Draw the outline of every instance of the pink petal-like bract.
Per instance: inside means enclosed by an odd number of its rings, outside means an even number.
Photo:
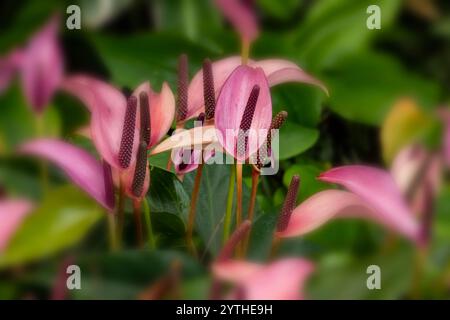
[[[368,166],[356,165],[335,168],[323,173],[319,176],[319,180],[331,183],[335,183],[341,185],[362,199],[366,204],[366,206],[372,208],[384,225],[388,225],[393,229],[411,239],[418,239],[419,235],[419,227],[405,201],[398,187],[390,174],[384,170]]]
[[[62,83],[62,88],[71,94],[79,98],[91,112],[91,135],[97,150],[103,158],[112,166],[117,169],[122,169],[118,158],[124,125],[127,103],[125,96],[116,88],[100,80],[84,75],[76,75],[68,78]],[[134,134],[131,163],[135,162],[134,161],[139,142],[139,129],[136,125]]]
[[[392,163],[390,172],[393,178],[403,195],[407,198],[409,205],[413,212],[419,215],[424,213],[427,201],[427,194],[430,190],[432,194],[436,195],[441,185],[442,161],[440,156],[429,151],[420,145],[407,145],[397,154]],[[426,188],[432,188],[429,190]]]
[[[222,13],[229,21],[244,40],[250,42],[257,38],[259,32],[257,20],[255,13],[250,6],[251,5],[246,5],[243,1],[239,0],[216,0],[215,2]]]
[[[206,126],[190,128],[189,130],[179,129],[172,135],[164,140],[156,146],[151,150],[151,155],[153,155],[167,151],[172,149],[193,147],[203,145],[210,144],[214,143],[218,141],[217,136],[217,132],[213,125],[208,125]]]
[[[133,96],[139,97],[140,93],[145,92],[148,97],[150,116],[150,142],[148,147],[150,148],[158,143],[168,132],[173,122],[175,114],[175,99],[172,91],[166,82],[163,83],[161,91],[159,94],[153,91],[149,82],[144,82],[134,91]],[[139,114],[137,120],[137,128],[140,128]]]
[[[62,82],[64,67],[62,51],[58,39],[58,33],[59,21],[58,16],[54,16],[43,28],[34,35],[22,53],[20,68],[21,79],[26,98],[35,111],[39,113],[48,105],[54,93]]]
[[[311,262],[304,259],[296,258],[285,258],[266,265],[243,261],[228,260],[221,262],[217,262],[213,264],[213,272],[214,276],[221,280],[234,284],[237,288],[235,296],[238,290],[242,298],[249,300],[295,300],[304,298],[304,286],[307,280],[314,270],[314,266]]]
[[[215,115],[215,125],[218,131],[218,140],[227,152],[235,157],[238,161],[243,161],[258,150],[264,142],[271,124],[272,112],[272,105],[269,87],[266,76],[261,68],[255,68],[243,65],[235,69],[226,81],[222,88],[217,101]],[[248,139],[246,154],[237,151],[238,136],[241,128],[241,123],[250,95],[255,87],[259,86],[259,94],[253,116],[250,120],[251,124],[248,133]]]
[[[270,86],[274,86],[282,83],[293,82],[305,83],[319,86],[324,92],[328,94],[326,87],[319,81],[304,71],[294,63],[287,60],[279,59],[267,59],[265,60],[255,61],[249,60],[248,65],[255,68],[259,67],[263,69]],[[194,76],[189,86],[189,97],[187,119],[195,117],[199,114],[204,111],[203,80],[203,71],[199,70]],[[241,57],[237,56],[225,58],[212,63],[215,93],[217,98],[222,87],[226,80],[235,69],[242,64]]]
[[[86,151],[78,147],[60,140],[54,139],[38,139],[26,143],[19,148],[19,153],[33,155],[47,159],[58,166],[69,176],[72,181],[91,196],[100,204],[110,211],[113,209],[111,206],[105,186],[104,173],[102,164]]]
[[[5,250],[11,238],[20,226],[21,223],[26,216],[31,212],[33,205],[27,200],[4,199],[0,201],[0,252]]]

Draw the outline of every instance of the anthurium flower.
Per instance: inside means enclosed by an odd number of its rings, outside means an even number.
[[[299,258],[284,258],[266,265],[257,263],[242,261],[228,261],[215,264],[213,270],[215,276],[220,279],[234,284],[238,289],[233,293],[232,298],[236,299],[257,300],[293,300],[304,299],[303,289],[307,280],[314,270],[314,266],[310,261]]]
[[[326,93],[328,94],[326,87],[318,80],[305,72],[294,63],[283,59],[267,59],[258,61],[248,60],[247,66],[254,68],[261,68],[267,78],[268,83],[270,87],[287,82],[293,82],[306,83],[318,86]],[[241,57],[237,56],[233,56],[211,63],[214,83],[214,89],[216,101],[225,82],[236,68],[242,64]],[[205,112],[204,96],[202,92],[204,77],[202,69],[193,78],[188,89],[189,100],[186,115],[186,119],[196,118],[201,112]]]
[[[319,180],[341,185],[350,191],[336,190],[328,190],[320,192],[307,199],[293,210],[287,224],[277,230],[277,236],[284,238],[302,235],[316,229],[334,217],[354,217],[372,220],[401,234],[415,242],[421,242],[420,227],[406,203],[399,189],[391,175],[384,170],[368,166],[352,165],[332,169],[320,175]]]
[[[216,4],[223,14],[230,22],[236,30],[244,40],[250,42],[256,39],[259,33],[259,30],[257,20],[255,13],[250,6],[250,4],[245,2],[241,0],[216,0],[215,2]]]
[[[313,271],[314,267],[312,263],[304,259],[298,258],[286,258],[275,261],[269,264],[263,264],[246,261],[232,259],[233,252],[239,242],[243,240],[250,229],[251,224],[249,220],[245,220],[233,233],[212,265],[212,271],[215,279],[233,284],[235,288],[231,295],[231,299],[262,300],[295,300],[304,298],[303,293],[303,288],[306,281]]]
[[[431,195],[436,195],[439,191],[441,183],[441,176],[443,165],[441,158],[438,154],[427,150],[419,144],[413,144],[405,147],[397,154],[391,165],[390,171],[397,185],[407,201],[412,211],[418,215],[424,215],[426,210],[428,199],[428,193],[431,192]]]
[[[27,215],[32,211],[33,204],[27,200],[21,199],[1,199],[0,202],[0,253],[5,250],[11,238],[19,227],[22,222]]]
[[[215,126],[218,132],[218,140],[225,150],[235,158],[242,162],[257,151],[264,142],[271,124],[272,112],[272,105],[269,87],[266,76],[261,68],[255,68],[244,65],[241,65],[234,70],[225,83],[217,100],[215,115]]]
[[[120,164],[119,157],[119,153],[124,130],[127,111],[131,112],[127,106],[127,98],[122,94],[120,90],[100,80],[84,75],[76,75],[70,77],[65,80],[62,87],[68,92],[77,97],[84,103],[91,113],[91,121],[90,126],[92,139],[97,149],[104,159],[115,168],[123,168],[123,164]],[[150,148],[158,142],[167,132],[170,128],[175,112],[175,102],[173,94],[168,85],[164,83],[160,94],[155,93],[147,81],[138,87],[134,92],[132,96],[137,98],[139,105],[146,103],[150,120],[150,138],[148,142],[148,148]],[[133,129],[133,136],[131,137],[133,141],[132,151],[133,157],[130,162],[133,162],[140,140],[139,136],[141,127],[140,112],[136,112],[134,117],[136,124]]]
[[[114,194],[110,166],[104,166],[85,150],[60,140],[54,139],[38,139],[26,143],[20,147],[19,152],[22,154],[33,155],[47,159],[61,168],[74,183],[86,192],[100,204],[111,212],[114,206]]]
[[[87,107],[91,113],[91,121],[90,125],[92,139],[100,155],[113,167],[115,172],[123,178],[126,183],[126,190],[129,196],[138,197],[146,193],[149,185],[149,171],[145,170],[146,164],[146,150],[154,146],[169,130],[175,114],[175,100],[173,94],[168,85],[164,83],[160,94],[155,93],[148,82],[141,84],[127,101],[126,97],[116,88],[104,82],[88,76],[79,75],[70,77],[64,81],[63,88],[68,92],[78,97]],[[145,171],[145,177],[143,181],[138,178],[143,175],[135,170],[137,168]],[[143,186],[133,186],[134,178],[138,179]],[[142,143],[146,143],[146,149],[142,147]]]
[[[202,156],[202,146],[197,146],[193,148],[181,148],[173,149],[171,157],[177,174],[185,174],[194,170],[197,169],[199,164],[203,161]],[[196,120],[194,125],[197,127],[203,126],[205,115],[202,113]]]
[[[201,162],[209,160],[216,153],[213,151],[209,151],[203,152],[201,145],[200,147],[190,148],[182,148],[172,150],[171,159],[175,166],[175,170],[177,174],[185,174],[194,170],[196,170]],[[205,113],[201,113],[197,118],[194,124],[194,127],[203,127],[206,123],[204,122],[211,123],[215,115],[216,100],[215,97],[214,83],[212,71],[212,65],[209,59],[206,59],[203,64],[203,93],[205,104]],[[177,127],[180,128],[180,122],[182,125],[187,113],[188,97],[187,86],[188,88],[187,63],[187,59],[184,54],[180,59],[178,90],[178,96],[177,121]],[[181,131],[179,128],[177,132]]]
[[[7,87],[10,81],[13,77],[14,71],[19,71],[22,85],[27,101],[33,108],[38,113],[42,112],[49,103],[54,93],[61,83],[63,76],[63,58],[59,42],[57,37],[59,24],[57,16],[53,16],[44,26],[44,27],[35,34],[24,48],[14,49],[4,58],[0,58],[0,92]]]

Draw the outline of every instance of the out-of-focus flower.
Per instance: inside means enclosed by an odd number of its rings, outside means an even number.
[[[261,68],[267,78],[268,83],[270,87],[287,82],[293,82],[306,83],[318,86],[326,93],[328,94],[326,87],[318,80],[305,72],[294,63],[287,60],[279,59],[268,59],[257,61],[249,60],[247,66],[254,68]],[[202,92],[204,79],[203,70],[199,70],[193,78],[188,89],[189,100],[186,115],[186,119],[190,119],[198,116],[201,112],[205,112],[205,103],[204,96]],[[236,68],[242,64],[241,57],[237,56],[225,58],[212,63],[213,85],[216,101],[220,93],[225,82]]]
[[[117,176],[125,183],[127,194],[132,197],[139,198],[143,196],[148,189],[150,181],[149,172],[147,168],[147,154],[146,150],[154,146],[169,130],[175,114],[175,100],[173,94],[168,85],[164,83],[160,94],[155,93],[148,82],[141,84],[133,93],[128,102],[126,98],[119,90],[108,84],[88,76],[78,75],[66,79],[63,84],[63,88],[83,101],[91,113],[91,121],[90,126],[92,139],[99,153],[113,168]]]
[[[394,159],[391,166],[390,171],[396,183],[413,212],[418,215],[423,215],[427,209],[426,207],[429,200],[427,198],[430,192],[434,196],[438,193],[441,182],[441,177],[443,165],[441,157],[436,153],[427,150],[418,143],[413,145],[409,145],[403,148]]]
[[[319,180],[341,185],[350,191],[334,190],[328,190],[320,192],[307,199],[293,210],[285,225],[278,229],[276,235],[281,238],[298,236],[305,234],[316,229],[334,217],[359,218],[369,219],[401,234],[417,243],[422,243],[421,230],[419,225],[408,206],[393,178],[389,173],[381,169],[367,166],[355,165],[335,168],[320,175]]]
[[[41,113],[49,103],[54,93],[58,88],[63,78],[64,63],[59,41],[57,36],[59,24],[59,16],[54,16],[34,35],[23,49],[13,49],[5,58],[0,58],[0,92],[6,89],[13,77],[15,70],[19,72],[24,93],[28,102],[36,113]]]
[[[286,258],[278,260],[268,264],[264,264],[232,259],[232,254],[239,242],[243,240],[250,229],[251,222],[247,219],[237,228],[222,249],[216,260],[212,265],[212,270],[215,280],[228,282],[234,285],[234,289],[231,293],[230,298],[235,299],[258,300],[295,300],[304,298],[303,289],[305,282],[314,270],[314,266],[311,262],[301,258]],[[216,290],[220,288],[212,286]]]
[[[314,266],[310,261],[300,258],[284,258],[265,265],[251,262],[230,260],[214,264],[213,271],[215,276],[220,280],[229,282],[235,285],[236,289],[232,294],[231,298],[235,299],[258,300],[293,300],[304,299],[303,289],[307,280],[314,270]]]
[[[22,199],[0,199],[0,253],[5,250],[11,238],[19,227],[25,217],[32,211],[33,205],[30,201]]]
[[[106,168],[91,155],[84,150],[61,140],[53,139],[40,139],[28,142],[20,147],[19,152],[23,154],[27,154],[42,157],[51,161],[60,167],[74,183],[89,194],[93,198],[104,207],[110,211],[114,208],[114,193],[110,167],[106,164]]]
[[[215,0],[216,4],[223,14],[226,17],[236,30],[244,41],[251,42],[256,39],[259,33],[259,29],[256,15],[248,0]]]

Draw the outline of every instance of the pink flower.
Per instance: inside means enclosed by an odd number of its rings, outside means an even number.
[[[114,171],[125,183],[127,194],[132,197],[142,197],[148,189],[150,181],[149,173],[147,169],[147,154],[146,150],[154,146],[169,130],[173,120],[175,111],[175,100],[173,94],[168,85],[164,83],[160,94],[155,93],[148,82],[143,83],[136,89],[128,100],[119,90],[104,82],[87,76],[80,75],[67,78],[63,84],[63,88],[68,92],[78,97],[87,107],[91,113],[91,119],[90,128],[93,141],[100,155],[112,166]]]
[[[31,212],[33,207],[32,203],[26,200],[1,199],[0,202],[0,253],[5,250],[11,238],[15,233],[20,226],[25,217]]]
[[[397,155],[393,161],[390,170],[392,176],[407,202],[412,211],[418,216],[422,216],[426,213],[429,200],[428,198],[429,194],[434,195],[438,194],[441,183],[441,176],[443,165],[441,157],[437,154],[429,151],[417,144],[418,145],[409,145],[403,148]]]
[[[58,88],[62,80],[64,67],[63,58],[59,42],[57,37],[59,24],[57,16],[51,18],[49,22],[32,37],[26,46],[22,49],[14,49],[5,57],[0,59],[0,92],[7,88],[14,75],[15,71],[19,72],[24,93],[28,102],[33,108],[35,112],[41,113],[49,103],[54,93]]]
[[[277,237],[292,237],[305,234],[316,229],[334,217],[355,217],[367,219],[378,223],[405,236],[415,242],[422,242],[420,227],[404,199],[392,176],[386,171],[373,167],[356,165],[335,168],[320,175],[318,180],[339,184],[350,191],[334,190],[328,190],[320,192],[307,199],[293,210],[287,224],[277,230]]]
[[[316,85],[327,93],[329,93],[322,83],[306,73],[293,63],[285,60],[277,59],[272,59],[257,61],[248,61],[247,66],[242,66],[240,57],[234,56],[217,61],[211,64],[213,84],[208,86],[213,89],[217,104],[215,110],[215,126],[207,121],[205,126],[179,132],[165,140],[152,150],[152,154],[164,152],[168,150],[203,145],[214,145],[218,147],[227,145],[227,152],[236,153],[233,149],[235,137],[225,140],[227,129],[234,130],[239,129],[240,122],[249,97],[253,87],[247,87],[240,88],[238,81],[246,82],[247,86],[251,83],[259,85],[258,101],[256,121],[251,126],[253,130],[259,125],[262,139],[252,139],[253,147],[247,149],[247,156],[263,143],[266,137],[264,133],[270,120],[268,111],[261,108],[262,104],[269,105],[271,110],[270,96],[267,92],[267,87],[291,81],[308,83]],[[193,118],[205,111],[204,78],[203,69],[194,76],[189,86],[186,97],[183,101],[183,121]],[[219,96],[222,92],[226,81],[228,84],[227,89],[223,94],[219,105]],[[236,104],[240,100],[240,105],[235,104],[232,108],[225,105],[231,101]],[[267,79],[262,82],[262,73]],[[224,135],[219,144],[219,135]],[[232,94],[231,89],[239,90]],[[259,96],[262,92],[261,101]],[[236,72],[232,78],[231,75]],[[227,101],[224,99],[232,99]]]
[[[251,7],[251,4],[241,0],[216,0],[215,2],[216,4],[223,14],[230,22],[236,30],[244,40],[250,42],[256,39],[259,33],[259,30],[256,16],[254,12]]]
[[[28,142],[20,147],[19,152],[23,154],[38,156],[49,160],[60,167],[67,175],[77,185],[104,207],[111,212],[114,206],[114,198],[111,171],[109,166],[104,166],[85,150],[60,140],[54,139],[40,139]]]
[[[250,229],[251,224],[250,220],[245,220],[233,233],[224,246],[212,265],[212,272],[214,277],[213,288],[213,294],[220,294],[220,286],[220,281],[228,282],[234,285],[234,289],[231,293],[231,299],[262,300],[290,300],[303,299],[303,288],[306,281],[314,270],[313,264],[305,259],[297,258],[286,258],[275,261],[269,264],[263,264],[231,259],[232,255],[238,244],[244,240]]]
[[[218,140],[224,149],[235,158],[242,162],[257,151],[264,142],[271,124],[272,114],[272,105],[269,86],[265,74],[261,68],[253,68],[245,65],[241,65],[234,70],[223,86],[217,101],[215,116],[215,126],[218,132]]]
[[[293,300],[304,299],[304,285],[314,270],[314,266],[310,261],[300,258],[285,258],[266,264],[262,264],[243,261],[229,260],[213,264],[213,272],[214,276],[221,280],[233,284],[236,288],[230,297],[233,299],[258,300]]]
[[[283,59],[268,59],[258,61],[248,60],[247,66],[254,68],[261,68],[267,78],[268,83],[270,87],[287,82],[295,82],[312,84],[319,87],[328,94],[326,87],[321,82],[305,72],[294,63]],[[189,85],[188,92],[189,100],[187,110],[186,119],[196,118],[201,112],[205,112],[205,107],[203,91],[203,70],[199,70],[195,75]],[[213,84],[216,101],[225,82],[236,68],[242,64],[241,57],[236,56],[232,56],[212,63],[212,70],[214,85]]]

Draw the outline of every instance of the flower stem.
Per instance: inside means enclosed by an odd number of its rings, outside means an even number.
[[[150,249],[156,249],[154,236],[153,234],[151,218],[150,212],[150,208],[148,202],[148,201],[144,196],[143,200],[144,216],[147,229],[148,244],[149,244]]]
[[[117,225],[116,225],[118,237],[119,247],[123,246],[122,245],[123,239],[123,232],[125,213],[124,214],[125,196],[125,186],[121,178],[120,177],[119,188],[119,195],[117,209]]]
[[[171,157],[170,155],[167,162],[166,169],[167,171],[171,171],[172,166],[172,162]]]
[[[250,203],[249,205],[247,219],[252,223],[253,223],[254,211],[256,200],[256,198],[258,187],[260,172],[254,168],[252,168],[252,186]],[[244,251],[243,253],[245,257],[248,247],[250,238],[251,230],[252,229],[250,229],[246,236],[245,240],[244,241]]]
[[[410,294],[410,298],[415,300],[421,298],[421,286],[427,255],[427,248],[419,247],[416,251],[414,259],[413,277],[412,281],[412,285]]]
[[[237,190],[237,194],[236,215],[236,229],[241,224],[242,220],[242,167],[243,167],[242,163],[237,163],[236,166],[236,172]]]
[[[236,176],[237,190],[236,195],[237,193],[236,214],[236,224],[235,228],[237,229],[240,225],[242,222],[242,172],[243,164],[239,162],[236,165]],[[243,252],[242,248],[243,250],[242,244],[237,245],[237,255],[238,257],[242,257]]]
[[[203,168],[203,162],[198,166],[194,182],[193,191],[192,190],[190,210],[188,217],[188,222],[186,236],[187,245],[189,250],[192,254],[196,256],[196,250],[192,240],[194,224],[195,220],[196,208],[200,186]]]
[[[137,238],[137,242],[139,247],[143,247],[144,241],[144,239],[142,230],[142,226],[141,213],[142,215],[141,208],[141,200],[138,200],[134,199],[133,202],[134,215],[135,223],[136,234]]]
[[[45,160],[41,160],[39,164],[40,175],[43,192],[44,196],[48,192],[49,188],[49,175],[47,163]],[[45,125],[44,116],[43,114],[39,114],[34,118],[36,119],[35,126],[36,130],[36,134],[39,138],[43,138],[45,135]]]
[[[108,221],[108,225],[109,239],[110,247],[111,251],[115,251],[118,250],[118,242],[116,230],[117,230],[116,226],[116,222],[115,217],[112,213],[106,213]]]
[[[242,63],[243,65],[247,64],[249,58],[250,48],[250,43],[248,40],[244,39],[242,41],[241,57]]]
[[[227,204],[225,216],[224,221],[223,242],[224,244],[228,240],[230,233],[233,204],[233,200],[235,185],[235,180],[236,174],[235,167],[234,164],[231,168],[228,191],[227,200]]]

